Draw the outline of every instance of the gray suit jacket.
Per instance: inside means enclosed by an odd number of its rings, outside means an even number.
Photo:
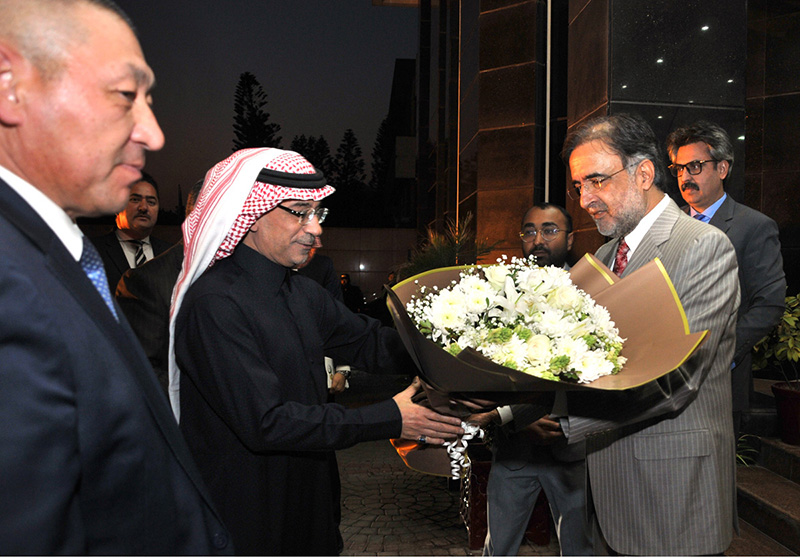
[[[779,322],[784,310],[786,291],[786,283],[780,246],[778,227],[774,220],[751,208],[735,201],[728,195],[709,223],[726,233],[735,248],[739,269],[738,275],[741,293],[741,303],[739,308],[736,331],[735,366],[732,371],[733,411],[741,411],[749,408],[750,378],[752,359],[751,348]]]
[[[571,442],[585,439],[591,491],[600,527],[611,548],[627,555],[692,555],[721,553],[729,546],[736,525],[735,448],[732,423],[730,369],[734,349],[736,317],[739,301],[736,254],[728,238],[719,230],[685,215],[672,200],[629,260],[623,278],[658,256],[666,269],[685,310],[690,331],[709,330],[708,338],[682,367],[643,387],[613,394],[570,394],[567,434]],[[602,245],[596,256],[607,265],[611,265],[619,240]]]

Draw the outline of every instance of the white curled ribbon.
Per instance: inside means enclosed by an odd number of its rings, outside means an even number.
[[[463,471],[469,464],[468,458],[466,452],[469,440],[476,438],[484,439],[485,432],[478,426],[474,424],[468,423],[462,421],[461,426],[465,433],[452,442],[445,442],[444,445],[450,458],[451,471],[452,479],[460,479]]]

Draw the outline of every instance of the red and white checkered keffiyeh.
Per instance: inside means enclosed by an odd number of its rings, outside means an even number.
[[[252,148],[238,151],[208,171],[195,207],[183,224],[184,258],[182,269],[173,292],[170,317],[169,378],[169,397],[176,419],[180,420],[179,392],[180,372],[175,361],[174,346],[174,333],[175,321],[187,290],[199,276],[216,262],[231,255],[236,247],[257,220],[285,200],[320,200],[333,193],[334,189],[329,185],[319,188],[301,188],[262,183],[256,180],[262,169],[298,174],[315,174],[315,169],[306,159],[294,152],[271,148]]]

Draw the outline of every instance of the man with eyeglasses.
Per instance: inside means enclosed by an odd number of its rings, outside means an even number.
[[[784,308],[786,285],[777,224],[767,216],[732,199],[724,190],[724,182],[730,175],[734,160],[733,149],[728,134],[718,125],[703,120],[688,126],[677,129],[667,138],[667,147],[672,163],[669,168],[677,180],[681,195],[688,205],[685,209],[693,217],[715,226],[727,234],[735,249],[739,266],[739,280],[741,295],[736,331],[736,346],[731,369],[734,427],[735,437],[739,437],[743,412],[749,409],[752,384],[752,347],[780,321]]]
[[[492,450],[493,458],[487,485],[487,534],[483,551],[484,556],[517,555],[540,492],[544,489],[555,525],[562,555],[593,555],[594,551],[586,518],[585,465],[585,443],[567,444],[557,417],[567,415],[565,392],[557,392],[553,409],[532,405],[503,406],[487,413],[473,415],[469,421],[484,426],[493,423],[502,427],[496,428]],[[524,257],[535,256],[537,265],[569,268],[567,257],[573,241],[572,218],[564,208],[551,203],[538,203],[529,209],[523,218],[520,235]]]
[[[568,134],[561,154],[571,173],[572,193],[595,222],[601,234],[612,238],[595,255],[624,279],[656,257],[662,264],[684,309],[688,331],[708,331],[703,344],[678,369],[642,386],[619,392],[568,392],[569,416],[560,421],[569,444],[585,440],[594,543],[598,554],[610,551],[630,555],[719,555],[729,547],[736,526],[735,445],[733,435],[729,371],[735,344],[736,313],[739,302],[736,254],[728,238],[718,229],[687,216],[665,193],[667,181],[661,150],[649,125],[639,117],[621,114],[589,119]],[[647,308],[640,308],[643,320],[648,320]]]
[[[334,451],[365,441],[400,437],[437,445],[462,433],[460,418],[447,417],[412,402],[418,381],[391,399],[352,410],[329,401],[324,356],[366,371],[405,374],[415,368],[396,331],[366,316],[352,313],[315,281],[291,271],[305,262],[320,237],[327,210],[319,203],[334,191],[312,165],[297,153],[269,148],[240,150],[208,171],[195,209],[184,224],[185,259],[174,293],[171,315],[170,397],[176,417],[239,553],[246,555],[337,555],[343,547],[339,529],[339,476]]]

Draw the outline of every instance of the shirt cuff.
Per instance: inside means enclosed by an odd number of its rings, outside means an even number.
[[[512,410],[510,406],[497,407],[496,411],[497,410],[501,420],[501,425],[504,425],[510,422],[514,419]]]

